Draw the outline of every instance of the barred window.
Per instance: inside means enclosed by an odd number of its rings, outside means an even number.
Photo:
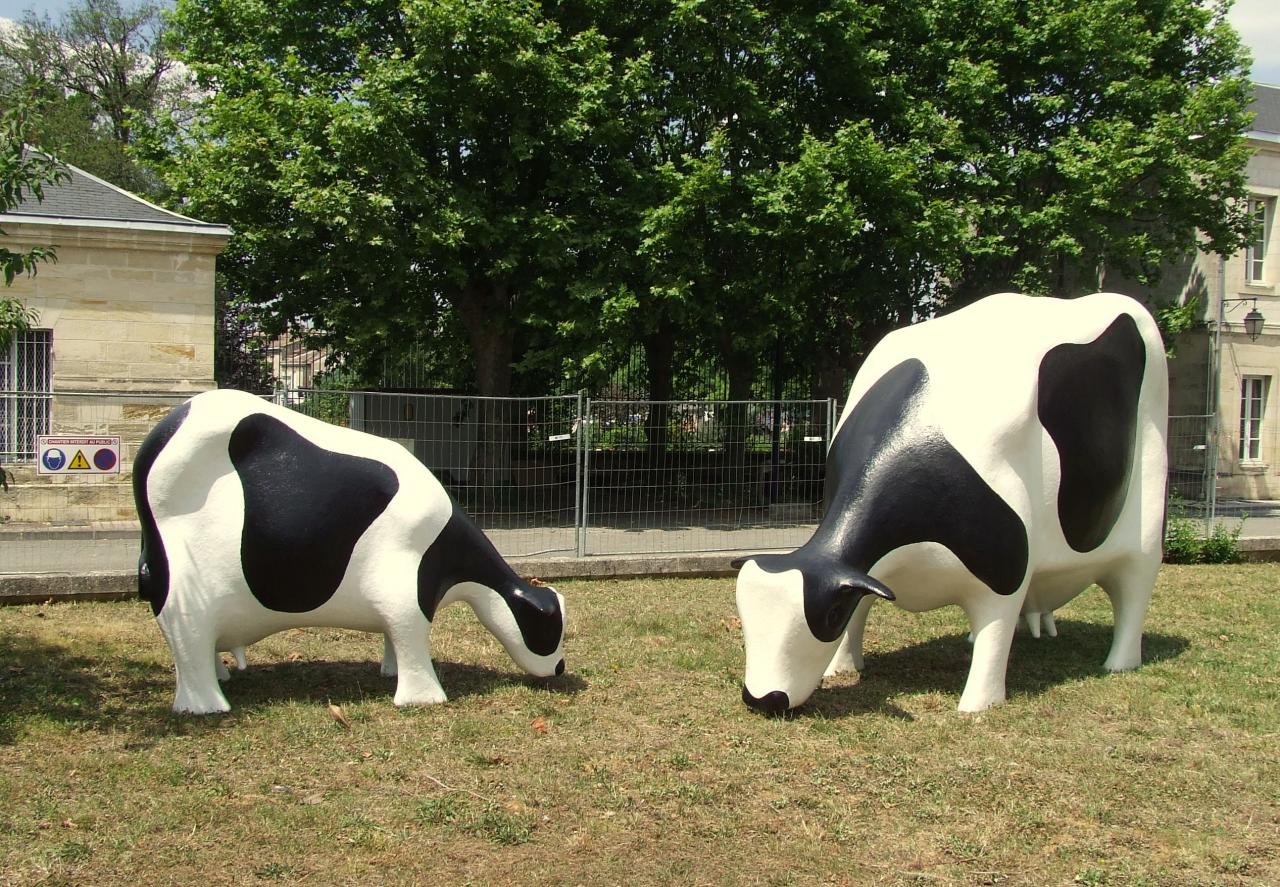
[[[0,463],[24,461],[36,458],[36,437],[49,433],[50,423],[52,364],[52,330],[34,329],[18,333],[7,350],[0,351]]]

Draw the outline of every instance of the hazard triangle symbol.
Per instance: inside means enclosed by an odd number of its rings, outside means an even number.
[[[68,470],[91,470],[91,467],[82,450],[78,450],[75,456],[68,466]]]

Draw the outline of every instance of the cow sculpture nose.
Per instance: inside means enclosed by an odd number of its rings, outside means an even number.
[[[782,691],[772,691],[761,697],[754,697],[744,684],[742,694],[743,702],[753,708],[772,716],[783,715],[790,707],[788,695]]]

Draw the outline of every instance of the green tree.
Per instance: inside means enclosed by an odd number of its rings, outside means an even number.
[[[415,330],[436,329],[443,312],[457,313],[475,356],[475,390],[488,396],[509,392],[516,331],[523,318],[555,301],[572,281],[577,245],[592,233],[590,222],[599,192],[592,164],[593,129],[609,124],[599,103],[610,62],[592,31],[567,32],[532,2],[370,2],[340,5],[300,0],[268,5],[242,0],[180,2],[174,19],[181,53],[208,94],[192,127],[168,132],[176,150],[166,176],[193,211],[230,222],[236,229],[238,290],[273,309],[279,326],[303,320],[317,331],[341,332],[341,346],[358,354],[388,350],[412,339]]]
[[[42,201],[44,185],[66,179],[66,170],[50,157],[27,149],[27,140],[32,127],[32,119],[38,112],[38,104],[29,99],[22,99],[0,112],[0,213],[6,212],[18,204],[32,198]],[[0,244],[0,265],[6,288],[21,274],[35,275],[39,261],[57,261],[54,247],[30,247],[14,251]],[[38,319],[33,311],[14,298],[0,296],[0,352],[8,348],[15,334],[26,330]]]
[[[1247,151],[1242,140],[1249,98],[1248,57],[1224,16],[1230,3],[1195,0],[984,0],[980,3],[932,0],[924,4],[928,26],[918,47],[911,50],[915,94],[936,103],[956,125],[960,142],[938,159],[951,165],[956,192],[968,198],[970,234],[950,295],[959,304],[1004,289],[1068,296],[1095,289],[1109,272],[1151,283],[1165,263],[1201,248],[1229,254],[1243,243],[1242,202]]]
[[[164,4],[141,0],[129,6],[117,0],[80,0],[57,19],[29,11],[11,35],[0,43],[0,93],[8,95],[19,89],[39,90],[45,100],[45,110],[35,128],[36,142],[60,158],[130,191],[155,195],[160,190],[160,179],[130,156],[129,149],[139,133],[147,132],[160,120],[181,112],[189,89],[188,78],[175,68],[167,44]]]

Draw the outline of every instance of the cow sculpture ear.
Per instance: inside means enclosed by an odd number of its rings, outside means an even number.
[[[840,591],[853,594],[857,601],[869,594],[877,596],[889,601],[897,600],[895,594],[884,584],[869,576],[865,576],[841,585]]]

